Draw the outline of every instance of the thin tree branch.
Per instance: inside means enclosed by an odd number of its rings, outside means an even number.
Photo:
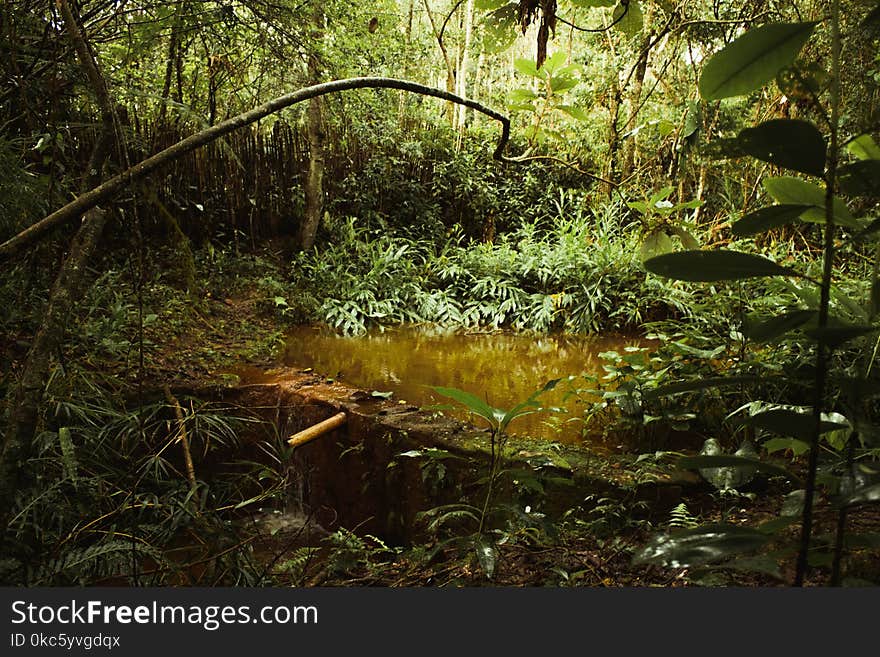
[[[583,28],[557,15],[555,16],[556,20],[578,31],[589,33],[602,33],[608,31],[623,20],[629,12],[629,0],[622,0],[621,5],[624,7],[624,11],[608,25],[602,28]]]
[[[438,35],[438,40],[442,41],[443,36],[448,23],[453,15],[457,10],[464,2],[466,0],[458,0],[444,20]]]
[[[619,184],[592,173],[583,170],[576,164],[554,156],[544,155],[537,155],[533,156],[526,156],[515,158],[510,158],[510,161],[518,163],[524,163],[536,161],[546,161],[556,163],[571,169],[582,175],[615,188],[619,187]]]

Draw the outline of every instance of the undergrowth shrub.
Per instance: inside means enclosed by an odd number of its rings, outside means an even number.
[[[630,235],[632,229],[621,206],[614,203],[595,212],[584,208],[582,198],[563,192],[556,204],[558,217],[524,222],[519,228],[491,242],[470,242],[455,228],[440,239],[413,237],[362,226],[357,218],[347,218],[329,227],[333,238],[319,250],[296,255],[290,273],[299,288],[299,310],[313,321],[325,323],[346,334],[364,333],[370,326],[412,322],[427,322],[467,328],[511,328],[541,332],[560,330],[576,333],[634,329],[649,320],[688,313],[689,304],[681,286],[669,285],[646,277]]]
[[[496,126],[470,125],[464,138],[443,122],[422,124],[417,132],[402,128],[397,116],[378,117],[371,117],[380,122],[365,130],[350,126],[357,134],[356,144],[347,144],[353,149],[339,175],[328,180],[328,209],[332,215],[358,217],[360,225],[374,229],[384,227],[407,232],[417,231],[420,235],[433,234],[459,226],[468,237],[477,239],[515,229],[521,217],[528,216],[540,221],[552,217],[554,200],[560,187],[581,190],[591,187],[591,180],[556,164],[534,163],[528,167],[500,166],[490,157],[497,139]]]

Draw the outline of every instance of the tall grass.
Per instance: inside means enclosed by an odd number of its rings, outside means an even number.
[[[43,429],[36,438],[35,457],[28,463],[23,483],[11,504],[12,514],[1,541],[0,584],[33,586],[84,585],[109,583],[143,585],[195,584],[255,585],[264,583],[261,569],[248,548],[253,537],[232,522],[234,511],[255,501],[281,496],[283,473],[270,474],[271,467],[241,461],[228,464],[223,456],[234,453],[247,423],[262,430],[265,426],[241,410],[181,397],[182,420],[178,421],[165,403],[150,403],[132,408],[90,378],[78,372],[52,379],[48,388]],[[185,424],[198,481],[188,484],[176,428]]]

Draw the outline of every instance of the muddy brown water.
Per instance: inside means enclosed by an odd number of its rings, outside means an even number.
[[[287,335],[283,361],[286,366],[312,369],[320,374],[368,391],[389,392],[400,402],[427,408],[444,405],[442,412],[482,427],[486,424],[433,390],[431,386],[455,387],[470,392],[498,408],[509,409],[543,386],[548,380],[575,376],[570,383],[562,381],[555,390],[540,395],[541,405],[565,408],[564,412],[542,412],[518,418],[508,427],[511,433],[573,444],[582,440],[582,415],[584,406],[573,397],[565,398],[572,385],[585,387],[582,373],[600,377],[606,373],[601,366],[607,362],[598,356],[605,351],[623,352],[628,347],[645,347],[650,343],[637,337],[613,336],[536,335],[507,333],[470,333],[434,327],[406,327],[377,330],[358,337],[341,336],[329,330],[313,327],[298,327]]]

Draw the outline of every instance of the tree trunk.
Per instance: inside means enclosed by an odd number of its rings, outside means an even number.
[[[408,11],[405,32],[405,55],[403,58],[403,73],[405,78],[410,77],[410,63],[412,60],[412,40],[415,0],[409,0],[408,5]],[[407,129],[407,113],[406,94],[402,91],[399,95],[398,112],[398,123],[401,129]]]
[[[310,99],[307,112],[308,122],[309,157],[309,167],[305,190],[305,211],[300,233],[300,249],[305,250],[311,249],[314,244],[318,226],[322,215],[324,194],[323,189],[323,181],[325,165],[325,134],[323,122],[323,103],[321,98]]]
[[[62,342],[65,328],[69,323],[71,311],[85,289],[86,272],[106,222],[106,212],[98,207],[87,212],[54,284],[41,324],[30,348],[23,372],[17,388],[0,457],[0,502],[4,521],[8,518],[6,505],[11,503],[19,486],[21,474],[27,471],[26,464],[31,455],[33,439],[37,431],[39,409],[53,355],[57,353]]]
[[[618,85],[610,93],[608,133],[607,131],[608,151],[603,176],[606,180],[613,181],[619,179],[619,173],[618,168],[620,144],[620,132],[618,124],[621,102],[621,93]],[[603,182],[602,187],[602,194],[611,199],[613,192],[613,187]]]
[[[164,126],[166,116],[168,101],[171,93],[172,79],[174,76],[174,72],[178,69],[180,33],[183,15],[186,8],[184,2],[181,2],[177,11],[174,16],[170,33],[163,87],[159,116],[159,124]],[[180,102],[180,98],[176,99]]]
[[[304,215],[300,230],[299,247],[304,251],[313,248],[318,227],[322,216],[324,202],[323,181],[325,166],[325,132],[323,112],[323,98],[319,96],[310,100],[307,110],[307,127],[309,146],[309,167],[305,189],[305,204]],[[323,13],[320,8],[320,4],[316,4],[314,15],[314,27],[312,34],[313,47],[317,49],[323,38]],[[317,84],[321,76],[320,55],[313,50],[308,57],[308,74],[311,84]]]
[[[610,181],[618,180],[620,137],[619,119],[622,100],[622,91],[619,73],[613,73],[613,79],[611,87],[608,92],[608,105],[609,117],[607,133],[608,152],[605,161],[605,166],[603,172],[603,179]],[[611,58],[615,57],[615,50],[613,40],[606,30],[605,37]],[[602,183],[601,190],[603,195],[611,199],[614,189],[610,184]]]
[[[457,94],[462,97],[467,97],[467,78],[469,73],[470,63],[470,52],[473,34],[474,10],[474,0],[468,0],[464,18],[465,24],[464,29],[465,33],[460,60],[460,64],[457,76]],[[458,134],[459,146],[464,133],[467,113],[467,108],[459,104],[456,125],[458,129]]]
[[[633,72],[632,85],[629,96],[629,116],[624,128],[625,135],[635,129],[639,113],[643,87],[651,49],[654,37],[650,30],[650,26],[653,16],[653,4],[649,4],[645,12],[644,25],[645,34],[636,64]],[[624,144],[621,169],[621,177],[625,178],[631,174],[635,164],[637,145],[637,134],[632,134]]]
[[[438,29],[429,5],[428,0],[423,0],[427,16],[435,38],[441,51],[446,68],[446,91],[452,94],[455,93],[456,83],[455,64],[451,59],[446,45],[443,39],[443,35],[442,30]],[[451,126],[455,127],[456,114],[453,102],[447,102],[448,119]]]

